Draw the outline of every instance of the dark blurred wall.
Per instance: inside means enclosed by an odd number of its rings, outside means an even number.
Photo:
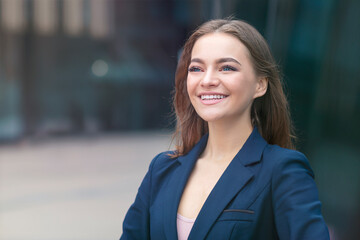
[[[323,203],[323,213],[335,239],[358,239],[360,215],[360,152],[359,148],[360,120],[360,27],[360,1],[352,0],[208,0],[180,0],[176,1],[160,0],[110,0],[106,1],[88,0],[0,0],[0,139],[5,140],[21,138],[25,136],[128,130],[171,128],[174,124],[171,113],[171,96],[178,53],[190,32],[203,21],[214,18],[233,16],[247,21],[255,26],[267,39],[282,70],[298,137],[298,148],[307,155],[314,169],[321,199]]]

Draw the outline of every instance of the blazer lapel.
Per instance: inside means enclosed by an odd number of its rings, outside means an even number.
[[[240,197],[241,191],[251,180],[254,174],[252,172],[247,166],[259,162],[261,159],[262,153],[267,143],[258,132],[257,128],[255,128],[247,140],[242,148],[234,158],[225,171],[211,192],[203,206],[193,226],[188,239],[204,239],[218,217],[233,198],[237,195]],[[176,206],[179,204],[176,201]],[[243,197],[246,198],[245,194]]]
[[[206,145],[207,141],[208,135],[204,135],[200,140],[189,153],[183,156],[180,156],[177,160],[179,164],[173,173],[171,178],[167,184],[163,211],[164,217],[164,228],[166,239],[177,239],[177,228],[176,224],[178,207],[184,188],[198,158],[203,151]]]

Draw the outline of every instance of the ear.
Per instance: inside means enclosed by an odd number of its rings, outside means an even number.
[[[254,95],[254,99],[262,96],[266,93],[268,86],[268,79],[265,77],[261,77],[259,78],[258,79],[258,80],[255,93]]]

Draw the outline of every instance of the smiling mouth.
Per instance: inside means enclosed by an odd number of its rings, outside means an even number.
[[[228,97],[228,95],[200,95],[201,100],[217,100],[222,99]]]

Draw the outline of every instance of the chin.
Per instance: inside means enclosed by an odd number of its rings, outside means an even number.
[[[223,117],[224,116],[220,116],[216,114],[198,114],[200,117],[201,118],[205,121],[208,122],[214,122],[222,119]]]

